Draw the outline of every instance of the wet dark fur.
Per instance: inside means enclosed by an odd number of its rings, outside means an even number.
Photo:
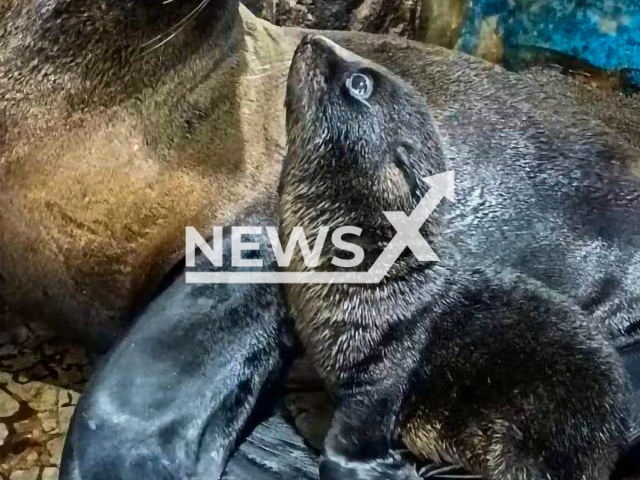
[[[553,107],[545,111],[534,87],[506,80],[499,90],[474,80],[475,71],[461,71],[454,77],[425,82],[425,77],[443,73],[429,62],[411,67],[379,52],[386,62],[421,79],[419,92],[382,67],[354,55],[323,38],[310,36],[301,42],[291,67],[287,97],[288,152],[281,183],[282,231],[286,240],[294,225],[312,228],[354,225],[364,229],[360,242],[375,259],[389,239],[385,210],[412,211],[428,189],[423,177],[455,169],[457,203],[442,202],[422,229],[441,261],[422,264],[406,253],[380,285],[288,285],[284,291],[299,334],[340,404],[325,446],[322,478],[416,478],[415,471],[388,451],[403,442],[417,456],[456,463],[494,480],[555,479],[602,479],[610,476],[617,458],[638,431],[636,402],[629,388],[629,377],[619,353],[637,344],[640,315],[640,182],[627,168],[639,158],[639,151],[585,117],[553,116]],[[367,72],[376,85],[366,105],[347,94],[345,79],[355,71]],[[333,252],[325,252],[317,269],[327,269]],[[291,270],[306,269],[300,256],[292,262]]]

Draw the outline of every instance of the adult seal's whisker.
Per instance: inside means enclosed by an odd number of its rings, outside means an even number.
[[[188,26],[189,22],[195,19],[206,7],[211,0],[202,0],[200,4],[193,9],[191,13],[190,13],[167,31],[157,36],[141,45],[140,48],[143,49],[148,46],[168,35],[164,40],[150,48],[142,51],[141,55],[145,55],[162,46],[168,42],[181,32]]]

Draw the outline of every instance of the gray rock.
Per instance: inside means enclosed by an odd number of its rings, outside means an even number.
[[[284,26],[293,26],[326,30],[349,30],[385,34],[391,34],[413,39],[420,37],[418,30],[421,20],[421,13],[422,3],[431,0],[245,0],[245,5],[256,15],[277,25]],[[437,3],[443,3],[438,0],[433,0]]]
[[[0,423],[0,445],[1,447],[4,443],[4,441],[8,435],[8,431],[7,427],[4,423]]]
[[[0,418],[4,418],[9,417],[16,413],[19,409],[19,403],[6,393],[0,390]]]

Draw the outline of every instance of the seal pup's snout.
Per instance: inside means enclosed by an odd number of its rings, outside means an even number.
[[[321,75],[326,82],[335,71],[336,63],[338,59],[337,55],[332,50],[325,41],[324,37],[316,34],[307,34],[302,40],[296,53],[296,57],[298,53],[306,59],[307,67],[313,68],[313,72],[309,74]],[[310,80],[311,75],[306,78],[302,80]]]
[[[373,65],[368,61],[349,51],[323,36],[315,34],[307,34],[302,39],[295,52],[289,74],[287,89],[287,100],[293,97],[318,96],[327,88],[338,86],[346,72],[357,70],[366,66],[374,69]]]
[[[316,54],[323,54],[328,59],[334,61],[339,61],[356,64],[370,64],[371,62],[342,47],[324,36],[312,33],[304,36],[300,44],[303,48],[308,46],[314,50]]]

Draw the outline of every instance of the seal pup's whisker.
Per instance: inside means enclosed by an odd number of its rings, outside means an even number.
[[[255,66],[255,70],[262,70],[275,66],[282,65],[286,65],[288,70],[289,65],[291,62],[291,60],[278,60],[280,61],[275,61],[267,64],[256,67]]]
[[[468,474],[462,474],[458,475],[440,475],[434,478],[461,479],[483,479],[482,475]]]
[[[454,465],[441,467],[431,471],[426,472],[428,469],[433,467],[433,465],[429,465],[424,467],[419,471],[419,475],[425,478],[433,477],[438,474],[448,472],[455,469],[460,467]]]

